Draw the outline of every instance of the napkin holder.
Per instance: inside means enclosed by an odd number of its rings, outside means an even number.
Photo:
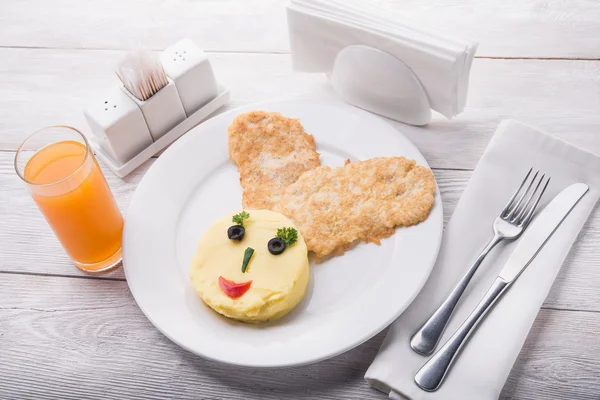
[[[93,103],[85,110],[84,114],[93,134],[89,141],[95,155],[119,177],[124,177],[153,156],[165,148],[228,102],[230,92],[216,81],[210,62],[204,52],[188,39],[184,39],[161,52],[160,57],[169,83],[146,101],[139,101],[121,85]]]
[[[428,124],[431,120],[431,111],[427,95],[420,81],[416,75],[406,64],[396,57],[384,51],[364,45],[352,45],[346,47],[339,52],[336,58],[329,78],[333,88],[345,101],[352,105],[376,114],[411,125],[422,126]]]

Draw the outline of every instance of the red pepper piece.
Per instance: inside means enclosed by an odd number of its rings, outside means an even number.
[[[253,281],[249,281],[241,283],[236,283],[232,281],[226,279],[221,276],[219,278],[219,285],[222,291],[228,296],[232,298],[238,298],[245,294],[249,289]]]

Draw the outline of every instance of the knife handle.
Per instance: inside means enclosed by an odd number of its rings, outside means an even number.
[[[463,346],[485,316],[508,287],[510,283],[499,277],[498,277],[473,311],[453,335],[421,368],[415,376],[415,382],[421,389],[431,392],[439,388],[453,363],[456,359]]]

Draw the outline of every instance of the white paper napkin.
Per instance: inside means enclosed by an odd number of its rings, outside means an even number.
[[[391,391],[391,398],[460,400],[473,399],[482,400],[497,399],[539,310],[551,287],[568,252],[600,196],[600,157],[580,149],[519,122],[509,120],[502,122],[477,166],[446,228],[439,256],[431,276],[415,301],[392,326],[379,353],[368,370],[365,377],[372,386],[387,393]],[[440,303],[473,261],[492,235],[492,222],[531,166],[552,176],[551,181],[538,211],[563,189],[572,183],[581,182],[588,184],[590,189],[568,216],[534,260],[499,301],[468,342],[439,390],[430,394],[419,389],[414,382],[414,375],[428,359],[413,352],[409,344],[410,338]],[[438,349],[452,335],[483,296],[513,250],[516,242],[499,244],[486,258],[471,282],[441,340]]]
[[[306,72],[331,72],[337,53],[347,46],[357,44],[363,44],[383,50],[397,57],[410,67],[420,80],[427,93],[431,107],[449,118],[461,112],[465,106],[468,87],[468,79],[477,44],[473,41],[460,39],[410,20],[397,12],[356,0],[291,0],[288,9],[288,24],[293,64],[295,69]]]

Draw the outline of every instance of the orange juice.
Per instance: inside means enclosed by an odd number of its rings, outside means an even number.
[[[121,241],[123,225],[123,219],[107,183],[92,153],[86,148],[86,144],[71,139],[50,144],[36,152],[27,162],[24,168],[23,177],[29,184],[32,196],[66,251],[77,266],[85,270],[100,270],[107,267],[104,261],[113,260],[112,265],[120,260]]]

